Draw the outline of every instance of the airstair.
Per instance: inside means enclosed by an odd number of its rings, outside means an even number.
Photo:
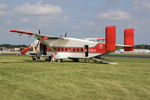
[[[99,63],[108,64],[118,64],[118,63],[110,61],[105,59],[93,58],[91,59],[93,59],[95,63]]]

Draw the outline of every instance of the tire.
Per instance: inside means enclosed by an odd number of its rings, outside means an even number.
[[[38,60],[34,57],[32,57],[33,62],[34,61],[36,61]]]
[[[79,59],[72,59],[74,63],[75,62],[79,62]]]

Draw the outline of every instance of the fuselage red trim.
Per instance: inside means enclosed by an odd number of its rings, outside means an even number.
[[[51,47],[57,52],[70,52],[81,53],[85,52],[85,48],[75,47]],[[106,51],[105,47],[105,43],[99,43],[93,47],[89,48],[89,53],[105,53]],[[51,51],[50,48],[46,48],[48,49],[46,50],[50,52]]]

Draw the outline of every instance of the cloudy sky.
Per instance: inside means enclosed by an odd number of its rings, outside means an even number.
[[[27,31],[34,32],[38,33],[38,29],[41,29],[42,34],[57,36],[63,35],[64,33],[68,33],[69,38],[70,37],[82,38],[87,37],[104,37],[105,29],[106,26],[110,26],[112,25],[117,27],[117,43],[123,43],[123,30],[127,28],[135,28],[135,44],[150,44],[150,0],[0,0],[0,44],[8,43],[15,44],[30,44],[34,39],[33,37],[29,38],[28,36],[19,36],[18,34],[10,33],[9,30],[13,29],[17,29]]]

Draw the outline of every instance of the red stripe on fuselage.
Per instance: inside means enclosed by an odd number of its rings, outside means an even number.
[[[89,48],[89,53],[102,53],[106,52],[105,45],[105,43],[98,43],[97,45],[91,48]]]
[[[57,51],[55,52],[71,52],[80,53],[78,52],[82,53],[80,52],[85,52],[85,48],[81,48],[75,47],[77,48],[71,47],[51,47],[55,50]],[[106,52],[105,45],[105,43],[99,43],[93,47],[89,48],[89,53],[102,53]],[[47,51],[51,51],[50,48],[47,48]]]

